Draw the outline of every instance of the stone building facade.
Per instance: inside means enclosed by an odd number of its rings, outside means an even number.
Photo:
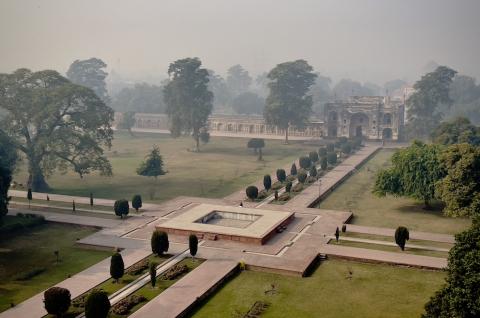
[[[376,96],[362,96],[360,97],[352,97],[346,100],[332,102],[325,105],[325,117],[324,136],[328,138],[345,137],[349,138],[360,137],[370,140],[401,140],[404,127],[404,102],[399,99],[392,99],[388,97]]]
[[[400,100],[374,96],[376,97],[352,97],[346,100],[327,103],[325,107],[325,121],[318,118],[312,118],[303,130],[295,127],[289,127],[289,136],[300,137],[307,139],[334,138],[343,136],[349,138],[360,136],[369,140],[401,140],[404,123],[404,103]],[[228,115],[211,115],[208,121],[208,129],[213,135],[246,137],[250,136],[258,136],[266,138],[270,136],[285,136],[285,131],[274,126],[266,124],[262,116]],[[155,114],[135,113],[136,122],[134,128],[140,129],[169,131],[168,115],[164,114]],[[122,113],[115,113],[116,123],[121,119]]]

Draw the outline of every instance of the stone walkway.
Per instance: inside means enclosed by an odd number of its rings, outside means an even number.
[[[320,253],[347,259],[359,260],[360,261],[375,262],[395,264],[425,268],[436,269],[444,269],[447,265],[447,261],[445,258],[441,258],[411,254],[390,252],[360,248],[327,244],[323,244],[319,249]]]
[[[209,259],[159,295],[128,317],[134,318],[139,317],[143,318],[150,317],[156,317],[169,318],[182,317],[186,311],[194,305],[201,299],[225,277],[236,269],[238,262],[227,259],[220,259],[216,258]]]

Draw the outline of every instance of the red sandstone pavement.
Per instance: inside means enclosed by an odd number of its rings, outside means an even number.
[[[427,268],[436,269],[444,269],[447,265],[447,259],[434,257],[402,253],[388,252],[368,249],[326,244],[322,244],[319,249],[319,252],[331,256],[337,256],[343,258],[365,261],[370,261],[403,265]]]
[[[171,318],[178,317],[194,304],[206,293],[211,289],[220,281],[237,267],[238,262],[227,259],[217,259],[213,258],[206,261],[193,271],[189,273],[184,277],[131,315],[128,317],[140,317],[144,318],[149,317],[154,317]]]

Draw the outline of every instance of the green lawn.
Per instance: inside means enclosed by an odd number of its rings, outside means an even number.
[[[378,235],[366,234],[363,233],[349,232],[348,229],[346,233],[340,232],[340,237],[348,237],[365,239],[381,241],[385,241],[394,243],[395,241],[394,237]],[[413,239],[409,239],[407,244],[412,244],[426,246],[436,247],[443,248],[447,248],[449,249],[453,247],[453,244],[449,243],[440,242],[424,240]]]
[[[336,189],[320,204],[320,208],[336,210],[351,211],[355,214],[351,223],[361,225],[395,228],[401,225],[405,226],[412,230],[451,234],[455,234],[467,228],[470,224],[470,220],[463,218],[452,218],[444,217],[441,211],[425,211],[422,204],[412,199],[389,196],[381,198],[374,196],[371,192],[377,172],[381,169],[387,168],[390,164],[390,159],[394,151],[392,150],[381,150],[359,170],[356,174],[352,176]]]
[[[74,246],[76,240],[94,233],[95,229],[86,227],[51,223],[47,223],[24,231],[18,232],[11,238],[0,241],[0,311],[10,308],[10,303],[17,304],[26,299],[47,288],[92,265],[111,255],[110,252],[90,250]],[[42,273],[28,280],[16,282],[15,278],[35,269],[46,269]],[[61,261],[57,264],[54,254],[55,249],[59,251]]]
[[[339,260],[329,260],[322,263],[312,276],[307,278],[300,278],[262,272],[244,271],[228,283],[211,298],[192,316],[197,318],[204,317],[242,317],[256,301],[270,302],[270,306],[260,317],[340,317],[371,318],[396,317],[400,318],[419,317],[423,310],[424,304],[443,283],[445,275],[439,271],[430,271],[375,264],[368,264]],[[266,295],[265,291],[270,290],[272,282],[276,287],[278,293]],[[349,269],[353,274],[353,279],[347,279]]]
[[[202,146],[200,154],[188,151],[193,145],[193,139],[189,137],[183,137],[174,139],[167,135],[157,134],[137,133],[137,138],[130,137],[128,133],[116,132],[112,149],[106,153],[112,164],[114,176],[110,178],[100,176],[95,174],[86,176],[82,179],[70,172],[65,175],[55,174],[47,180],[55,193],[85,196],[89,196],[90,191],[96,197],[116,199],[124,197],[130,200],[133,194],[141,194],[145,201],[163,201],[181,195],[208,197],[223,197],[246,186],[299,157],[313,150],[317,150],[319,146],[307,145],[301,142],[292,141],[289,145],[284,145],[282,140],[266,140],[266,146],[263,151],[264,155],[264,161],[258,161],[252,150],[246,147],[248,139],[220,137],[212,137],[210,143]],[[153,179],[136,175],[136,169],[154,144],[159,146],[168,174],[159,177],[156,186]],[[15,176],[16,181],[25,183],[26,177],[26,168],[21,166],[19,171]]]

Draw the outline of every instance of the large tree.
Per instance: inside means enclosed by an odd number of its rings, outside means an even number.
[[[158,146],[154,145],[151,150],[149,154],[145,158],[145,159],[140,165],[137,169],[137,174],[143,176],[152,177],[156,178],[161,175],[165,175],[166,173],[163,166],[163,160]]]
[[[164,100],[167,107],[166,111],[170,119],[171,125],[171,134],[175,137],[180,136],[182,133],[191,134],[196,142],[195,151],[199,151],[200,133],[206,127],[208,118],[212,111],[213,94],[208,89],[209,76],[208,72],[205,68],[201,68],[201,61],[197,58],[185,58],[170,64],[168,71],[170,78],[169,82],[164,89]]]
[[[296,61],[279,64],[269,72],[268,76],[270,93],[266,100],[264,115],[266,122],[271,125],[275,125],[285,131],[285,143],[288,143],[288,130],[290,126],[303,127],[307,122],[309,117],[312,112],[312,105],[313,103],[312,96],[308,94],[310,88],[314,83],[317,76],[313,71],[313,68],[304,60],[296,60]]]
[[[49,188],[44,177],[56,170],[64,171],[71,167],[80,177],[95,170],[99,171],[103,174],[110,175],[112,171],[110,163],[104,155],[103,146],[110,147],[113,136],[111,126],[113,119],[113,110],[107,106],[91,89],[72,83],[57,72],[49,70],[33,72],[27,69],[20,69],[11,74],[0,74],[0,134],[19,151],[23,153],[28,163],[28,186],[35,191],[41,191]]]
[[[469,318],[480,317],[480,219],[477,218],[473,220],[471,228],[455,236],[456,242],[453,248],[449,252],[446,283],[443,288],[436,293],[425,306],[426,312],[421,316],[424,318],[450,318],[454,317]]]
[[[474,216],[480,213],[480,148],[467,144],[450,145],[440,156],[442,167],[446,170],[447,174],[443,179],[436,184],[436,194],[445,204],[444,213],[449,216]]]
[[[441,166],[439,157],[441,150],[440,146],[436,145],[430,145],[415,141],[412,145],[407,148],[399,150],[392,156],[392,167],[379,172],[374,187],[373,192],[379,196],[384,196],[388,194],[411,197],[424,202],[426,208],[430,208],[430,201],[435,198],[435,184],[445,176],[445,169]]]
[[[108,73],[104,70],[108,65],[100,59],[96,58],[91,58],[86,60],[75,60],[70,66],[66,74],[68,79],[73,83],[90,88],[94,91],[96,95],[106,103],[110,102],[109,101],[109,97],[107,89],[105,80],[108,75]]]
[[[239,114],[262,114],[264,109],[265,101],[263,98],[252,92],[246,92],[236,96],[231,103],[234,111]]]
[[[0,225],[3,217],[8,213],[8,205],[9,199],[8,192],[12,179],[12,175],[17,159],[17,153],[15,148],[0,135]]]
[[[163,87],[155,85],[151,85],[146,83],[139,83],[132,87],[125,87],[112,98],[112,106],[116,111],[125,112],[159,113],[165,113],[165,105],[163,99]]]
[[[215,112],[228,112],[230,109],[229,103],[231,98],[231,95],[226,82],[224,78],[217,74],[212,70],[208,70],[209,77],[208,88],[214,95],[213,103]]]
[[[474,145],[480,145],[480,128],[472,125],[468,119],[464,117],[459,117],[450,121],[444,122],[435,128],[431,135],[433,142],[439,144],[448,145],[462,143],[466,143]]]
[[[440,66],[434,71],[426,74],[418,81],[414,85],[415,92],[407,99],[407,106],[408,132],[411,137],[426,139],[432,131],[440,122],[443,117],[440,107],[449,107],[453,102],[449,95],[449,89],[456,72],[456,71],[444,66]]]
[[[226,82],[230,92],[234,97],[245,92],[248,90],[252,82],[252,78],[250,76],[248,71],[244,69],[241,65],[234,65],[228,69]]]

